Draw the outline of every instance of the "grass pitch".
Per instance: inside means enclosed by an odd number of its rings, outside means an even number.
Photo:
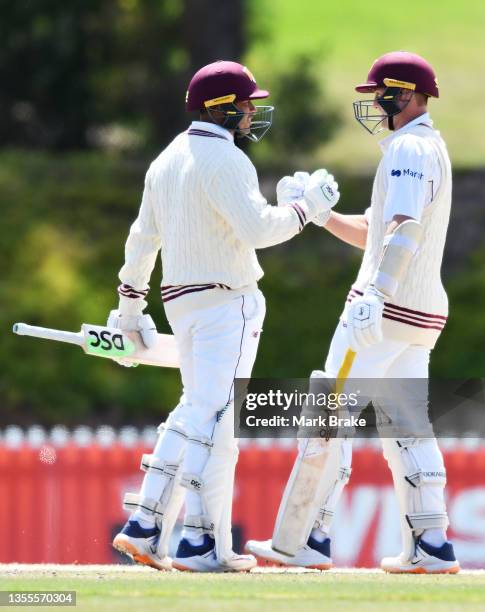
[[[0,590],[76,590],[78,610],[129,610],[133,612],[146,612],[162,610],[173,612],[230,610],[245,612],[329,610],[348,611],[372,610],[377,611],[483,611],[485,607],[485,571],[466,572],[453,576],[389,576],[377,570],[334,570],[323,572],[289,569],[258,568],[249,574],[211,574],[163,573],[137,566],[122,566],[0,565]]]

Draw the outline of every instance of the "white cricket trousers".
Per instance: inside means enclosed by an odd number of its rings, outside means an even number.
[[[385,378],[428,378],[430,351],[426,346],[414,345],[399,341],[385,339],[379,343],[361,350],[356,355],[349,373],[349,377],[356,378],[372,378],[376,379]],[[344,322],[340,321],[333,336],[325,365],[325,371],[332,377],[336,377],[341,367],[349,347]]]
[[[218,414],[225,410],[233,402],[235,377],[249,378],[255,361],[265,313],[265,298],[258,288],[246,294],[240,295],[220,305],[191,311],[177,318],[171,316],[169,306],[165,310],[179,350],[183,393],[181,404],[177,411],[178,415],[177,422],[189,437],[212,437]]]

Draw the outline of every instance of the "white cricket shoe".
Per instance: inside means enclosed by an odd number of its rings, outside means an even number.
[[[392,573],[427,574],[454,574],[459,572],[460,568],[459,564],[455,557],[453,547],[450,542],[446,542],[440,547],[435,547],[419,539],[416,541],[416,549],[414,557],[410,560],[405,560],[402,555],[395,557],[388,557],[383,559],[381,563],[381,567],[385,572]]]
[[[160,557],[157,552],[157,547],[160,535],[160,530],[156,526],[148,529],[142,528],[137,521],[129,520],[125,525],[120,533],[115,536],[112,544],[115,549],[131,558],[135,562],[143,565],[147,565],[158,570],[172,570],[172,560],[169,556]]]
[[[256,557],[275,564],[291,567],[296,566],[310,569],[329,570],[332,566],[332,562],[330,554],[330,538],[326,538],[323,542],[319,542],[310,536],[305,546],[300,549],[294,557],[289,557],[277,552],[272,549],[272,540],[261,541],[249,540],[246,545],[245,549],[255,555]]]
[[[248,571],[257,565],[256,559],[251,555],[239,555],[234,553],[233,556],[223,562],[217,560],[215,552],[215,543],[214,539],[205,533],[203,543],[199,545],[194,545],[184,538],[180,541],[177,552],[172,564],[174,568],[182,571],[205,572],[243,572]]]
[[[220,571],[225,572],[244,572],[249,571],[253,568],[257,566],[257,561],[255,557],[251,554],[247,554],[243,555],[234,553],[231,557],[223,562],[219,562],[220,564]]]

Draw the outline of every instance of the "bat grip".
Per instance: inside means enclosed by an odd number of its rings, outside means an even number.
[[[29,325],[24,323],[15,323],[13,326],[13,333],[20,335],[25,335],[45,339],[69,343],[82,346],[84,342],[82,333],[77,333]]]

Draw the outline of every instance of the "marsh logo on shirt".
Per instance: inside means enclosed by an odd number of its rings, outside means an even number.
[[[422,172],[414,171],[410,169],[398,170],[400,169],[392,169],[391,172],[391,176],[395,176],[398,177],[403,176],[407,176],[421,180],[424,176]]]

